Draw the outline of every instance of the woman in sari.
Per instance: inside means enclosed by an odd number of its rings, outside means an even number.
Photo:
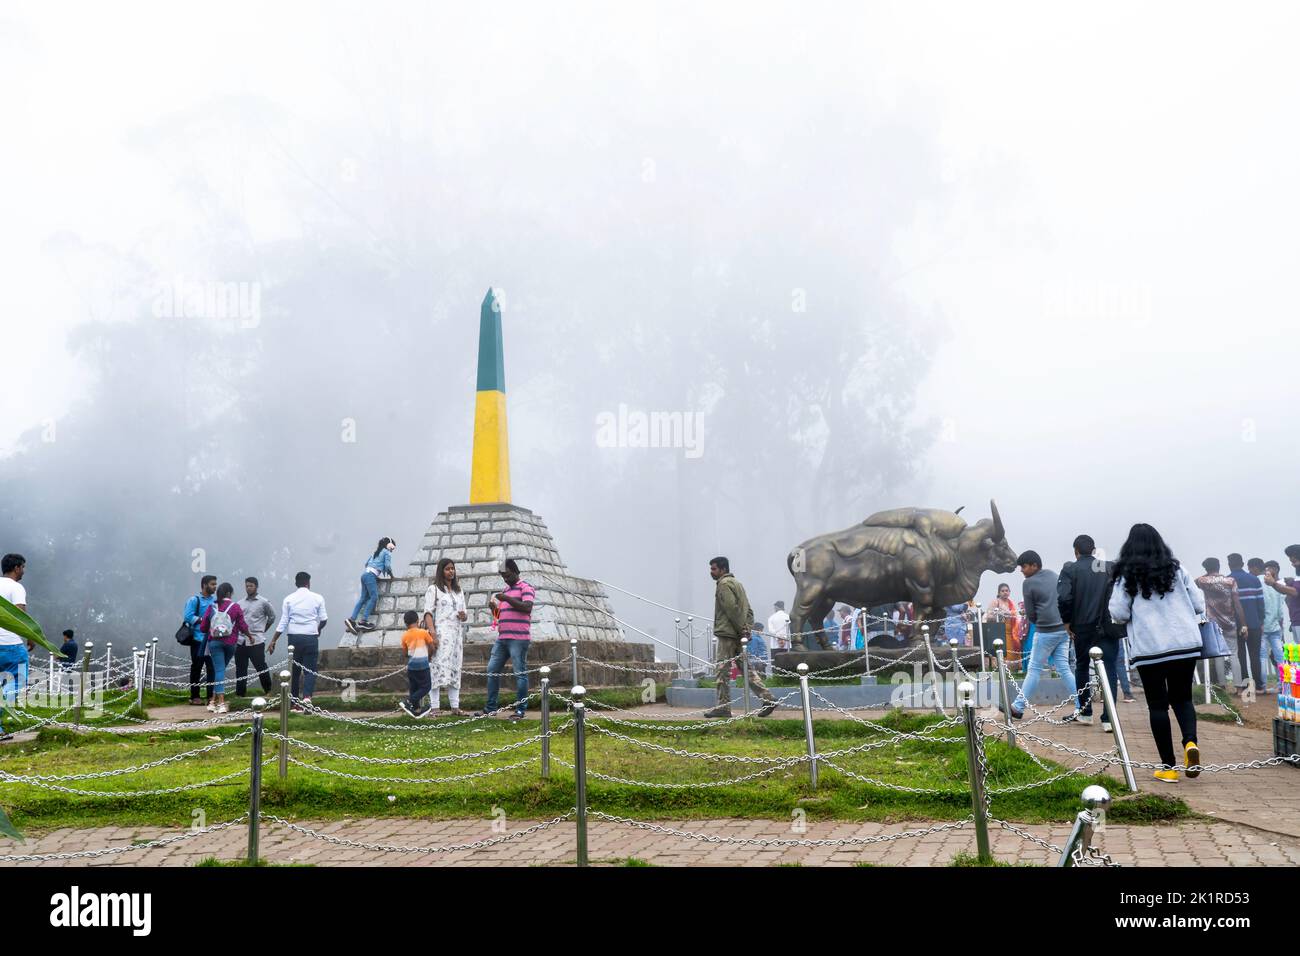
[[[1005,658],[1009,667],[1018,667],[1021,659],[1021,621],[1016,605],[1010,598],[1010,586],[1004,583],[999,585],[996,598],[991,602],[985,616],[985,623],[1005,623]]]

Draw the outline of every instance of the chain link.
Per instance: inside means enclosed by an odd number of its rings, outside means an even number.
[[[97,858],[121,853],[155,848],[169,845],[196,837],[227,829],[244,823],[248,818],[248,812],[232,820],[197,829],[193,829],[173,836],[121,846],[95,850],[77,851],[47,854],[29,854],[0,856],[0,862],[42,862]]]
[[[782,839],[731,837],[685,831],[589,809],[589,816],[610,822],[652,832],[710,843],[737,844],[772,847],[865,846],[960,829],[967,826],[972,822],[971,818],[952,823],[939,824],[925,829],[904,831],[894,834],[883,834],[878,836],[816,839]]]
[[[172,763],[218,750],[252,734],[252,730],[248,729],[229,737],[200,748],[176,754],[154,761],[122,768],[79,774],[52,774],[18,775],[1,771],[10,781],[33,783],[44,781],[69,781],[101,779],[149,770]]]
[[[379,722],[388,719],[400,719],[406,715],[397,712],[390,717],[370,718],[356,718],[333,712],[300,698],[292,697],[291,702],[312,716],[317,716],[325,719],[349,724],[402,732],[416,731],[427,732],[444,730],[458,726],[488,719],[496,714],[514,708],[514,703],[506,705],[489,714],[477,715],[440,723],[418,724],[392,724]],[[541,694],[538,690],[528,694],[524,700],[525,704]]]
[[[989,822],[997,825],[1003,829],[1013,833],[1032,843],[1050,851],[1058,857],[1063,852],[1061,848],[1035,836],[1030,832],[1007,821],[990,816]]]
[[[536,824],[526,829],[501,836],[465,844],[453,844],[435,847],[411,846],[399,846],[350,840],[323,833],[274,815],[264,813],[262,819],[278,824],[298,833],[339,846],[376,852],[417,853],[445,853],[483,849],[523,837],[549,828],[566,821],[576,814],[576,807],[562,815]]]
[[[1086,848],[1080,847],[1075,848],[1070,856],[1075,866],[1087,866],[1120,867],[1118,863],[1114,862],[1112,858],[1092,845]]]
[[[456,782],[498,774],[535,764],[537,758],[529,758],[509,765],[447,777],[432,778],[383,777],[354,774],[325,767],[297,759],[290,754],[288,760],[292,763],[314,772],[353,780],[386,783],[425,784],[436,784]]]
[[[335,758],[375,765],[418,765],[446,763],[491,756],[539,743],[545,738],[559,736],[572,726],[574,722],[570,721],[555,729],[492,749],[467,753],[409,758],[375,757],[346,753],[315,745],[290,736],[282,736],[278,732],[264,731],[264,737],[285,741],[294,746]]]
[[[0,781],[9,782],[22,782],[39,788],[78,796],[133,797],[169,795],[199,789],[248,775],[249,767],[245,767],[208,780],[165,788],[128,791],[108,791],[86,790],[33,780],[20,780],[5,771],[0,771]],[[271,756],[262,762],[263,767],[277,758]]]
[[[587,720],[587,727],[594,732],[627,742],[637,747],[682,757],[722,762],[756,764],[774,764],[788,762],[796,763],[805,762],[810,759],[806,754],[799,756],[765,757],[752,757],[730,754],[701,753],[669,747],[637,739],[602,727],[596,720]]]
[[[845,776],[870,785],[900,792],[922,795],[933,795],[950,797],[967,796],[969,791],[959,791],[931,788],[910,787],[905,785],[891,783],[877,778],[868,777],[846,769],[827,759],[822,755],[818,755],[818,762],[835,770]]]
[[[634,786],[641,786],[656,789],[701,789],[719,787],[737,784],[770,775],[788,769],[806,761],[807,757],[798,759],[793,759],[738,777],[715,781],[691,782],[680,783],[641,781],[601,773],[588,768],[586,772],[588,776],[608,782]],[[552,761],[569,769],[576,769],[575,766],[562,758],[552,755]]]

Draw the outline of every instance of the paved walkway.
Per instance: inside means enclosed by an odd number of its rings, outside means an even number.
[[[943,866],[959,853],[975,853],[974,828],[907,838],[861,847],[767,847],[710,843],[593,820],[589,826],[589,858],[594,862],[621,862],[629,857],[664,866],[738,865],[759,867],[791,862],[806,865],[851,865],[861,862],[882,865]],[[1120,864],[1144,866],[1300,866],[1300,842],[1227,823],[1195,823],[1146,827],[1106,827],[1098,844]],[[341,847],[269,822],[263,825],[260,841],[262,857],[273,862],[321,865],[438,866],[565,865],[575,861],[575,825],[570,821],[496,846],[445,853],[398,853]],[[499,836],[488,820],[429,821],[391,818],[304,824],[310,828],[337,838],[369,843],[421,847],[466,844]],[[718,820],[662,821],[657,825],[703,834],[750,839],[836,839],[894,834],[921,824],[809,823],[805,834],[794,833],[786,820]],[[174,844],[87,860],[45,862],[38,865],[191,865],[209,856],[234,860],[246,854],[247,826],[241,825]],[[184,832],[153,827],[61,829],[19,845],[0,839],[0,854],[49,854],[122,846]],[[993,854],[1001,861],[1054,865],[1055,854],[1009,831],[992,831]],[[1026,826],[1034,836],[1060,846],[1068,838],[1068,826]],[[538,821],[509,821],[510,831],[523,829]]]

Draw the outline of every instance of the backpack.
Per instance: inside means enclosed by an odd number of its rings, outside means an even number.
[[[210,639],[215,639],[223,642],[233,634],[235,627],[229,611],[234,602],[232,599],[226,610],[220,610],[218,605],[214,604],[209,624],[208,635]]]

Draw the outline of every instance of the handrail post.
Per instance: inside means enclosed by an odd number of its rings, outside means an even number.
[[[148,655],[147,651],[142,652],[137,650],[133,650],[133,678],[135,682],[137,694],[137,707],[143,709],[144,684],[145,661]]]
[[[580,682],[578,655],[578,640],[575,638],[571,638],[570,644],[571,679],[574,686],[577,686]]]
[[[993,646],[996,657],[999,688],[999,695],[1006,721],[1006,731],[1007,741],[1010,746],[1016,747],[1017,743],[1012,721],[1008,682],[1004,651],[1004,641],[1000,638],[996,638],[993,642]]]
[[[1094,784],[1084,788],[1081,798],[1086,807],[1078,812],[1070,835],[1057,862],[1057,868],[1068,868],[1074,866],[1074,853],[1089,850],[1096,827],[1102,819],[1096,811],[1103,815],[1111,804],[1110,794],[1104,787]]]
[[[255,866],[258,860],[259,844],[261,771],[263,734],[263,710],[266,706],[266,700],[260,696],[253,700],[251,705],[253,710],[250,776],[250,793],[247,856],[248,865]]]
[[[976,834],[978,860],[982,863],[990,862],[991,856],[988,829],[988,808],[985,795],[984,764],[981,758],[982,742],[980,738],[980,731],[976,718],[974,699],[974,685],[968,681],[962,681],[957,688],[958,705],[962,712],[965,726],[972,805]]]
[[[575,757],[574,761],[576,804],[576,843],[577,865],[583,867],[588,865],[587,803],[586,790],[585,721],[585,707],[583,699],[586,692],[583,686],[575,685],[571,692],[574,702],[574,735]]]
[[[750,712],[749,669],[749,656],[748,654],[749,636],[742,636],[741,641],[742,673],[742,677],[744,685],[743,696],[744,713],[747,717]]]
[[[947,717],[943,704],[943,680],[932,645],[929,624],[922,624],[922,636],[931,667],[932,684],[934,692],[935,708],[936,712],[942,716]]]
[[[681,618],[672,618],[672,661],[677,667],[677,672],[681,673]]]
[[[807,751],[809,758],[809,778],[811,788],[815,790],[818,785],[818,771],[816,749],[809,687],[807,674],[809,666],[805,663],[799,663],[796,669],[799,677]]]
[[[78,692],[77,718],[76,722],[79,727],[83,719],[85,685],[88,678],[90,658],[93,650],[93,641],[88,640],[85,644],[79,683]]]
[[[871,676],[871,668],[869,654],[869,638],[870,612],[868,608],[864,607],[859,610],[858,623],[859,621],[859,632],[863,635],[864,669],[865,676]],[[888,623],[886,623],[886,628],[888,631]]]
[[[149,689],[155,689],[156,669],[156,663],[158,639],[154,638],[150,643],[149,647],[150,651],[149,672]]]
[[[550,702],[549,693],[551,668],[543,665],[540,669],[540,680],[541,748],[541,779],[549,779],[550,773]]]
[[[1103,697],[1107,715],[1110,719],[1113,734],[1122,761],[1126,785],[1132,793],[1138,792],[1138,787],[1135,779],[1118,709],[1115,704],[1108,677],[1102,657],[1102,650],[1097,647],[1091,647],[1089,653]]]
[[[287,778],[288,762],[288,742],[290,707],[290,691],[291,671],[283,670],[279,673],[280,683],[280,732],[279,749],[279,777],[282,781]]]

